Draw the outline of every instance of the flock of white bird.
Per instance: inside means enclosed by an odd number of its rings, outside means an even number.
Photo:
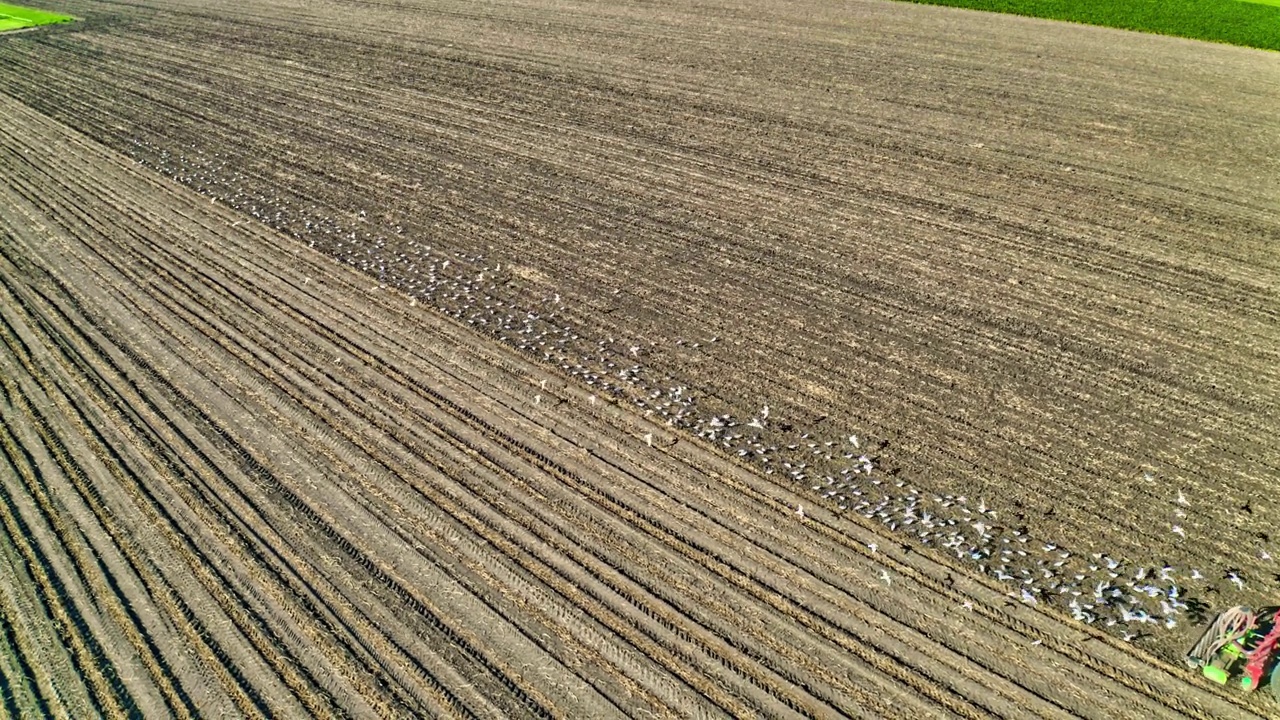
[[[369,274],[378,288],[393,287],[407,294],[415,305],[427,306],[501,340],[591,386],[598,395],[633,404],[644,413],[701,437],[764,471],[808,488],[828,506],[864,516],[913,541],[940,549],[1007,585],[1012,602],[1059,605],[1080,622],[1108,627],[1118,636],[1130,640],[1151,630],[1176,628],[1186,618],[1199,623],[1205,607],[1190,599],[1222,579],[1243,591],[1247,580],[1237,571],[1215,572],[1127,562],[1100,553],[1082,557],[1066,547],[999,524],[997,512],[978,499],[932,493],[882,475],[856,435],[818,439],[807,433],[784,431],[765,405],[753,417],[741,418],[700,408],[692,389],[672,377],[654,378],[643,363],[655,344],[614,338],[589,339],[566,316],[562,297],[551,293],[538,302],[515,300],[510,272],[482,256],[446,250],[415,240],[400,227],[383,229],[360,210],[340,218],[326,215],[317,205],[299,211],[251,187],[271,188],[272,179],[255,180],[198,151],[173,154],[138,140],[134,158],[191,187]],[[1185,517],[1189,503],[1182,492],[1170,500],[1180,517]],[[677,341],[675,350],[693,352],[716,337],[699,342]],[[887,584],[893,582],[886,570],[878,579]],[[821,461],[822,473],[810,466]],[[1186,534],[1176,523],[1171,531]]]

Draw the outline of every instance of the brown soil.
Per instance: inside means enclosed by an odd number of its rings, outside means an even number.
[[[1050,544],[1070,549],[1072,573],[1117,557],[1125,577],[1167,564],[1208,607],[1273,597],[1276,447],[1280,242],[1280,66],[1274,54],[937,8],[879,3],[691,4],[237,2],[221,8],[156,0],[138,5],[73,4],[84,24],[0,39],[0,336],[2,547],[0,662],[7,711],[122,715],[621,715],[1234,716],[1248,711],[1177,671],[1051,609],[1058,583],[1021,597],[903,527],[903,517],[859,497],[884,483],[937,512],[961,511],[959,530],[1036,552],[981,562],[988,572],[1034,572]],[[1179,615],[1177,630],[1145,639],[1147,649],[1173,662],[1195,625]],[[868,453],[864,484],[838,481],[843,456]]]

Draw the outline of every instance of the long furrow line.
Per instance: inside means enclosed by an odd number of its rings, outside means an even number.
[[[1059,432],[1060,436],[1064,436],[1065,433],[1060,433]]]
[[[1058,433],[1050,433],[1054,436],[1061,437],[1068,437],[1069,433],[1060,432]],[[1084,431],[1084,435],[1079,442],[1084,442],[1084,438],[1088,438],[1088,431],[1086,428]],[[1146,530],[1146,528],[1139,528],[1139,530]],[[1080,437],[1078,433],[1076,433],[1076,436]],[[1248,424],[1248,421],[1245,421],[1245,424]],[[1088,519],[1088,516],[1085,516],[1085,519]],[[936,389],[933,390],[936,392]]]
[[[734,495],[708,489],[697,509],[679,488],[698,475],[679,465],[658,474],[666,489],[647,479],[662,448],[650,450],[636,438],[661,429],[640,424],[626,434],[576,429],[597,404],[579,399],[569,407],[549,407],[567,388],[546,393],[543,402],[530,402],[538,384],[495,380],[474,357],[476,338],[452,337],[461,364],[440,355],[426,364],[403,330],[371,308],[405,302],[361,294],[359,277],[320,265],[315,286],[270,269],[302,261],[269,245],[282,239],[255,229],[241,263],[229,245],[241,232],[185,233],[166,209],[146,209],[146,198],[171,191],[162,184],[142,184],[117,157],[87,175],[128,189],[110,196],[90,183],[26,175],[28,197],[52,222],[103,236],[100,249],[79,239],[53,251],[24,241],[22,253],[43,258],[52,272],[103,285],[74,291],[96,315],[111,310],[146,322],[122,343],[141,349],[155,388],[185,396],[199,419],[240,450],[244,478],[264,482],[273,493],[262,498],[339,551],[351,574],[409,630],[426,617],[447,625],[475,609],[517,630],[513,636],[467,630],[447,637],[473,643],[472,661],[506,682],[525,710],[564,708],[601,699],[576,696],[556,674],[567,670],[611,700],[599,708],[637,697],[677,714],[699,682],[688,670],[702,656],[727,671],[715,685],[725,697],[742,688],[753,695],[746,707],[779,711],[859,707],[858,682],[839,676],[841,662],[901,701],[898,712],[1013,715],[1018,703],[1067,710],[1095,674],[1119,684],[1093,701],[1125,708],[1197,710],[1190,701],[1162,700],[1148,670],[1115,671],[1052,638],[1027,648],[1028,656],[1081,663],[1071,690],[1048,687],[1042,674],[1019,685],[1011,670],[989,699],[976,681],[990,665],[969,666],[962,657],[1009,640],[1009,631],[954,641],[940,627],[962,628],[958,603],[970,595],[947,590],[940,579],[922,583],[942,598],[909,605],[921,618],[908,629],[894,627],[878,594],[905,592],[897,574],[880,591],[876,565],[920,583],[914,560],[886,562],[864,547],[836,539],[853,532],[844,520],[792,521],[796,539],[760,541],[742,528],[780,526],[792,506],[765,496],[748,512]],[[591,637],[630,646],[591,655],[623,666],[596,674],[567,661]],[[801,548],[817,526],[857,569],[828,563]],[[685,661],[676,682],[640,657],[673,633],[690,651],[667,639],[661,651]],[[924,661],[899,652],[897,644],[920,644],[930,659],[958,670],[958,677],[910,676]],[[605,613],[571,592],[575,582],[627,599]],[[181,213],[230,224],[230,214],[200,212],[195,199],[179,192]],[[534,657],[558,660],[548,675],[516,678]],[[610,443],[635,452],[634,461],[610,458],[595,448]],[[493,644],[517,637],[529,654],[504,656]],[[977,604],[986,619],[1005,617],[998,592],[989,605]],[[44,326],[46,332],[74,334],[70,319]],[[627,678],[647,685],[643,691],[610,689]],[[358,305],[331,301],[307,306],[331,291]],[[342,357],[341,367],[321,369],[316,359]],[[1025,625],[1005,619],[1002,626],[1036,637]],[[645,614],[638,634],[623,619]],[[280,617],[264,611],[260,623],[279,623]],[[447,564],[457,550],[467,567]],[[84,432],[68,422],[57,433]],[[807,560],[792,560],[772,543]],[[559,636],[535,638],[543,627]]]
[[[282,83],[274,83],[270,90],[278,91],[282,90],[282,87],[290,87],[287,85],[282,85]],[[243,97],[243,87],[238,87],[239,92],[238,92],[237,97]],[[113,45],[113,51],[120,51],[120,47]],[[147,79],[155,79],[155,76],[147,76]],[[227,97],[227,101],[234,101],[231,97]],[[1212,284],[1207,284],[1203,287],[1212,287]]]
[[[15,659],[26,694],[45,716],[55,706],[104,716],[118,708],[99,675],[82,671],[76,666],[85,660],[78,639],[74,637],[56,585],[50,575],[50,565],[41,552],[35,528],[24,520],[16,503],[19,499],[7,484],[3,489],[3,517],[7,564],[14,569],[3,589],[5,632],[17,653]],[[30,456],[6,428],[0,434],[7,478],[26,478]],[[6,404],[6,420],[14,418],[11,405]],[[21,692],[13,691],[14,702],[18,702]]]
[[[543,17],[537,23],[520,23],[505,32],[502,39],[504,45],[509,44],[513,41],[523,40],[532,34],[538,38],[540,46],[546,47],[548,41],[557,41],[558,37],[544,32],[548,25]],[[401,43],[417,41],[419,37],[408,35],[398,35],[396,41],[382,44],[375,50],[381,53],[401,50]],[[621,36],[626,36],[626,33],[615,32],[611,31],[603,33],[593,33],[598,41],[616,40]],[[493,19],[509,23],[515,18],[504,18],[501,14],[512,12],[509,6],[498,13],[489,13],[485,19]],[[859,54],[859,47],[842,44],[841,51],[841,58],[848,59],[850,54]],[[572,24],[593,22],[593,15],[578,13],[572,20]],[[385,33],[379,33],[375,36],[365,35],[358,36],[358,41],[367,43],[378,42],[379,38],[385,37]],[[449,30],[442,23],[436,22],[433,28],[440,35],[444,36]],[[977,101],[980,95],[959,93],[956,99]],[[794,52],[796,41],[801,38],[793,37],[787,37],[786,49]],[[701,82],[697,89],[701,92],[716,91],[716,86],[709,86]],[[442,10],[438,3],[431,10],[435,19],[439,20]],[[531,47],[520,46],[520,56],[529,56],[531,52]],[[246,33],[246,28],[236,28],[236,32],[233,37],[243,38]],[[631,46],[624,45],[610,45],[612,50],[615,46],[618,51],[632,50]],[[357,40],[357,33],[349,33],[349,37],[344,37],[343,41],[352,42]],[[562,64],[569,59],[561,55],[553,57],[557,64]],[[778,82],[778,78],[774,78],[777,86],[790,86],[792,83],[786,81]],[[645,38],[644,43],[641,47],[653,45],[652,38]],[[789,81],[793,79],[808,82],[810,77],[802,77],[798,78],[785,78]],[[598,53],[600,59],[608,59],[612,57],[607,53]],[[768,43],[772,38],[765,35],[757,39]],[[276,40],[269,51],[278,51],[278,40]],[[1089,88],[1080,88],[1082,96],[1092,96],[1087,93]],[[653,18],[651,13],[645,20],[652,26]],[[940,133],[940,137],[949,137],[951,132]],[[430,49],[437,50],[439,45],[429,45]],[[814,51],[822,50],[822,46],[815,46]],[[593,8],[593,14],[598,13],[602,10]],[[916,127],[915,131],[920,133],[920,128]],[[561,27],[563,23],[553,23]],[[919,127],[919,122],[915,122],[915,126]],[[594,63],[593,70],[598,69]],[[612,9],[602,9],[606,12]],[[403,77],[396,80],[401,82]],[[773,26],[764,26],[772,29]],[[1071,88],[1064,88],[1065,91]],[[473,32],[475,28],[470,28]],[[978,68],[969,68],[973,70]]]
[[[139,698],[126,696],[121,685],[121,664],[147,677],[143,662],[129,656],[130,644],[98,613],[90,598],[98,594],[85,586],[101,577],[86,578],[95,569],[92,561],[86,566],[85,547],[55,507],[51,505],[46,483],[56,483],[60,469],[39,438],[32,438],[25,394],[13,385],[21,376],[21,365],[15,367],[8,352],[4,355],[6,384],[11,403],[7,405],[3,437],[8,466],[16,471],[6,476],[4,532],[23,558],[39,593],[37,607],[19,608],[18,621],[40,639],[43,621],[49,620],[57,638],[46,638],[56,647],[64,647],[70,657],[70,666],[57,662],[49,651],[41,650],[27,658],[31,662],[55,660],[44,670],[49,673],[42,685],[61,688],[45,700],[62,702],[69,712],[121,718],[140,707],[160,710],[165,702],[153,686],[145,685]],[[5,350],[15,341],[6,317]]]
[[[184,664],[191,653],[177,652],[171,639],[154,627],[134,631],[133,642],[150,646],[141,656],[159,664],[150,672],[163,689],[173,678],[199,692],[181,705],[215,707],[216,697],[204,697],[203,680],[212,671],[232,695],[240,710],[249,714],[264,706],[258,688],[251,688],[243,677],[231,677],[242,670],[228,662],[225,647],[228,642],[222,619],[239,619],[245,606],[254,606],[242,594],[226,592],[237,585],[214,569],[219,566],[197,553],[194,558],[187,557],[187,566],[198,575],[215,576],[204,584],[213,595],[178,591],[174,588],[194,588],[190,575],[175,572],[167,542],[146,532],[150,525],[135,515],[139,510],[148,511],[126,495],[135,473],[145,477],[157,469],[119,456],[129,445],[114,444],[101,436],[112,427],[88,405],[72,406],[68,415],[82,418],[77,431],[58,433],[72,443],[90,439],[99,440],[98,449],[82,448],[66,453],[67,460],[103,469],[93,475],[93,482],[81,475],[78,488],[95,515],[115,536],[100,554],[119,547],[146,588],[145,594],[166,608],[165,614],[150,608],[140,614],[143,619],[172,617],[185,636],[180,646],[201,649],[201,666],[177,673],[163,666],[166,658]],[[106,576],[114,592],[102,592],[102,598],[128,597],[131,605],[139,604],[137,588],[129,588],[130,573],[115,571]],[[77,352],[64,341],[70,334],[64,328],[48,324],[48,315],[39,325],[70,355]],[[34,377],[58,377],[60,368],[46,361],[30,373]],[[79,383],[64,379],[60,391],[68,404],[76,402],[64,394],[66,388],[75,388]],[[128,632],[140,621],[137,616],[120,625]],[[186,690],[168,686],[169,694],[185,694]],[[241,624],[241,628],[252,635],[257,629]],[[78,366],[73,368],[91,376],[89,368]],[[280,666],[282,676],[289,677],[287,666]],[[115,474],[119,485],[105,479]],[[278,688],[274,688],[278,701],[289,694],[280,695]],[[226,615],[220,615],[215,597]],[[251,661],[244,667],[255,670]],[[56,437],[45,442],[60,442]],[[110,473],[113,463],[119,468]]]
[[[1225,542],[1225,541],[1224,540],[1224,542]]]
[[[389,105],[392,101],[389,95],[386,100],[378,101],[378,106],[382,108],[381,116],[385,120],[389,120],[398,115],[406,115],[407,113],[403,110],[396,110],[395,107],[404,107],[403,97],[395,97],[394,102],[398,104],[394,106]],[[228,96],[224,98],[225,102],[234,103],[241,102],[241,98],[245,97],[242,85],[237,82],[235,90],[235,96]],[[296,87],[291,83],[286,83],[282,81],[275,81],[267,85],[271,91],[277,93],[283,91],[287,88]],[[513,117],[510,111],[505,110],[495,115],[495,111],[491,109],[486,109],[486,116],[500,117],[510,119]],[[392,131],[382,126],[379,130],[380,137],[386,137],[391,140],[395,139],[396,135],[388,135]],[[779,181],[775,173],[774,182],[778,185],[777,190],[787,190],[787,183]],[[309,100],[313,103],[318,102],[333,101],[327,98],[313,97],[315,98],[300,98],[303,100]],[[1209,289],[1216,287],[1217,283],[1201,283],[1198,287]],[[262,103],[252,103],[245,106],[247,110],[252,107],[262,108]],[[125,51],[116,43],[111,45],[113,51]],[[432,98],[431,107],[439,107],[438,98]],[[413,121],[419,123],[418,127],[421,128],[420,124],[423,119],[419,116],[414,116]],[[405,145],[401,142],[395,142],[398,149],[403,150]],[[415,136],[413,133],[407,132],[403,135],[406,138]],[[351,113],[347,111],[343,111],[343,117],[350,117]],[[1096,256],[1097,248],[1089,248],[1090,252]],[[984,246],[975,246],[975,248],[980,254]],[[626,159],[634,159],[632,151],[623,151],[631,154]],[[682,158],[686,165],[692,158]],[[503,123],[509,130],[512,123]],[[288,73],[273,73],[273,77],[277,75],[284,75]],[[374,146],[378,145],[377,138],[374,138]],[[365,106],[368,102],[368,98],[364,98]],[[242,76],[243,72],[239,72],[236,77]],[[734,174],[736,176],[740,175],[740,170]],[[981,267],[980,265],[974,264],[973,267]],[[634,174],[635,167],[630,169]],[[158,58],[151,57],[153,61]],[[153,81],[156,78],[148,78]],[[599,163],[592,163],[593,166]],[[259,110],[256,112],[263,112]]]
[[[32,650],[31,646],[12,623],[18,621],[19,613],[12,610],[13,605],[7,596],[11,588],[0,586],[0,686],[3,690],[3,710],[9,717],[40,716],[50,716],[49,702],[42,695],[41,676],[29,659],[39,654]],[[0,569],[7,577],[15,579],[14,586],[30,579],[19,570],[19,565],[15,564],[10,548],[6,546],[0,561]],[[54,644],[51,649],[62,650]]]
[[[212,506],[231,505],[221,516],[208,521],[211,528],[235,522],[242,537],[226,542],[232,546],[248,541],[258,545],[257,559],[275,575],[272,580],[283,578],[290,601],[302,605],[304,619],[350,607],[355,599],[318,590],[319,600],[301,597],[314,586],[326,584],[323,577],[292,568],[306,568],[309,561],[290,549],[289,545],[271,525],[282,522],[258,511],[263,508],[269,509],[266,496],[250,497],[239,487],[229,483],[204,492],[199,500]],[[377,629],[391,622],[388,617],[374,614],[367,620],[347,628],[339,622],[325,617],[320,627],[309,628],[308,637],[311,642],[320,644],[336,631],[342,632],[349,649],[367,646],[381,655],[366,661],[366,667],[372,671],[382,670],[393,676],[401,675],[398,664],[388,662],[387,658],[397,656],[396,650],[375,639],[383,633]],[[231,468],[224,467],[215,471],[215,475],[237,477],[246,473],[243,483],[249,487],[260,486],[271,481],[271,476],[252,471],[252,460],[241,451],[232,458]],[[182,426],[181,416],[171,410],[163,417],[166,422]],[[456,699],[447,699],[448,694],[436,682],[436,689],[446,697],[445,704],[460,712]],[[203,447],[202,456],[215,456],[223,453],[197,440]],[[312,664],[310,670],[324,672],[325,661]],[[152,398],[140,397],[134,403],[139,405],[157,402]],[[278,569],[262,558],[282,558]],[[378,692],[365,685],[364,690],[369,697],[377,697]],[[148,379],[156,381],[160,376],[149,368]],[[147,362],[135,356],[130,358],[145,368]],[[198,434],[188,430],[188,438],[199,438]],[[351,711],[359,716],[358,704]],[[484,706],[471,698],[476,707]],[[254,521],[255,517],[263,519],[261,523]]]

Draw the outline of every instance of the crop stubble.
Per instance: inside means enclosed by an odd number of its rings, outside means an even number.
[[[982,496],[1047,537],[1147,561],[1234,564],[1265,583],[1254,536],[1277,512],[1256,490],[1275,475],[1276,267],[1278,131],[1263,112],[1277,100],[1277,69],[1264,53],[874,2],[779,11],[765,6],[516,4],[282,5],[250,2],[230,6],[77,4],[84,27],[0,43],[6,89],[26,104],[285,232],[413,290],[397,254],[416,236],[474,272],[509,268],[485,290],[534,307],[559,293],[562,318],[590,335],[643,343],[646,366],[699,390],[703,402],[748,418],[762,400],[799,433],[825,423],[876,438],[881,462],[932,491]],[[5,446],[41,448],[25,462],[51,471],[49,491],[86,496],[62,510],[48,494],[25,501],[34,538],[85,534],[46,560],[69,568],[100,546],[99,568],[63,588],[34,577],[29,586],[70,604],[6,599],[13,612],[77,628],[56,668],[129,646],[78,690],[94,706],[274,708],[505,713],[648,707],[659,713],[769,711],[875,702],[877,684],[906,711],[1011,714],[1018,705],[1078,710],[1132,702],[1131,690],[1093,688],[1107,665],[1067,652],[1075,683],[1035,672],[1036,645],[1011,678],[991,661],[1027,628],[975,625],[936,578],[913,618],[898,609],[906,578],[885,589],[847,519],[783,523],[774,487],[749,479],[702,455],[664,466],[633,426],[610,441],[624,460],[591,454],[607,440],[566,413],[612,412],[579,399],[563,407],[527,379],[549,375],[463,334],[389,326],[404,309],[259,228],[226,231],[233,213],[203,209],[203,231],[165,215],[171,188],[133,173],[95,145],[105,160],[74,172],[135,188],[132,205],[72,179],[66,157],[29,167],[27,224],[9,219],[10,278],[48,273],[43,295],[11,285],[14,341],[38,349],[41,331],[58,340],[14,371],[10,411],[30,420]],[[117,593],[150,596],[157,610],[132,617],[128,602],[82,610],[84,597],[122,576]],[[1165,521],[1179,487],[1200,503],[1181,544]],[[61,142],[90,142],[8,105]],[[47,255],[41,235],[63,224],[65,255]],[[325,222],[364,241],[343,246],[312,228]],[[47,698],[66,670],[14,697]],[[109,508],[128,502],[168,534]],[[461,343],[466,371],[433,343]],[[774,531],[767,544],[736,532],[759,524]],[[1109,650],[1122,672],[1144,671]],[[984,616],[1008,624],[1000,601]],[[756,555],[726,554],[748,540]]]
[[[24,554],[32,582],[7,584],[3,600],[12,702],[120,716],[137,709],[150,714],[444,713],[462,716],[656,714],[671,716],[864,712],[887,715],[1145,717],[1174,710],[1206,717],[1225,710],[1222,701],[1031,608],[1009,607],[1001,592],[818,507],[799,518],[792,509],[805,498],[663,431],[452,323],[411,312],[406,296],[370,289],[365,277],[211,204],[5,97],[0,162],[3,171],[3,383],[6,555]]]
[[[477,9],[469,5],[320,6],[301,14],[256,2],[210,11],[157,2],[154,17],[122,15],[115,26],[10,43],[5,49],[18,97],[340,256],[369,257],[365,236],[387,239],[376,251],[394,278],[406,236],[525,273],[514,294],[531,304],[553,290],[564,297],[566,317],[593,335],[657,342],[645,361],[698,389],[706,400],[747,417],[761,399],[797,428],[819,416],[882,441],[880,459],[935,491],[988,497],[1023,514],[1047,537],[1075,538],[1081,549],[1190,562],[1164,520],[1177,487],[1232,509],[1253,498],[1260,528],[1276,511],[1255,489],[1274,477],[1275,283],[1277,132],[1268,119],[1278,85],[1274,59],[1264,53],[1007,18],[869,3],[804,13],[699,5],[645,7],[528,3]],[[1237,513],[1204,507],[1184,524],[1211,557],[1261,575],[1254,542],[1216,528],[1241,524]],[[307,222],[342,220],[368,214],[347,224],[359,247],[307,229]],[[691,352],[673,341],[718,336],[728,341]],[[1092,542],[1100,517],[1113,529]],[[76,70],[49,76],[41,64]]]

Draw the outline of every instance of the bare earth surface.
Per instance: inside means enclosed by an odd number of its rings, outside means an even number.
[[[1205,613],[1233,603],[1276,602],[1280,406],[1280,55],[943,8],[872,2],[622,3],[149,3],[66,3],[82,24],[0,38],[0,577],[0,714],[567,716],[1247,717],[1276,705],[1218,695],[1176,664]]]

